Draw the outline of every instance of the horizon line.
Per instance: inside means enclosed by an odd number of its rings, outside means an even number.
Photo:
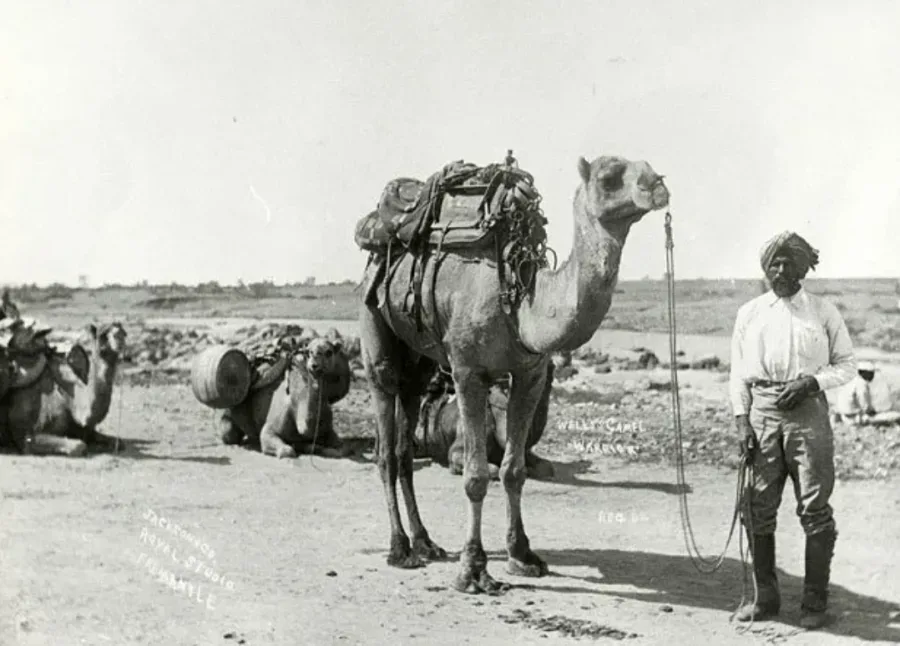
[[[277,288],[340,286],[361,283],[358,279],[348,277],[343,279],[321,282],[306,283],[308,279],[280,283],[267,279],[252,281],[224,282],[210,280],[191,283],[177,281],[153,283],[146,281],[131,283],[105,282],[99,285],[76,285],[71,283],[57,281],[46,283],[0,283],[0,289],[7,290],[64,288],[76,291],[86,291],[108,289],[194,288],[205,286],[217,286],[224,289],[256,285],[265,285]],[[808,276],[803,281],[896,281],[900,287],[900,275],[896,276],[850,276],[830,277]],[[686,282],[757,282],[765,279],[761,276],[754,277],[696,277],[676,278],[675,283]],[[639,278],[618,279],[618,284],[629,283],[662,282],[666,280],[666,275],[656,278],[646,276]]]

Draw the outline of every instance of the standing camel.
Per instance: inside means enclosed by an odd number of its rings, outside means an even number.
[[[522,519],[521,500],[526,474],[525,453],[529,430],[544,387],[552,352],[574,350],[591,339],[609,309],[616,284],[622,249],[631,226],[652,210],[664,208],[670,196],[662,180],[646,162],[606,156],[590,162],[581,157],[578,167],[580,181],[573,203],[574,237],[571,255],[558,269],[541,268],[536,274],[533,295],[508,315],[501,305],[501,287],[494,255],[468,247],[441,253],[436,277],[435,254],[429,254],[421,279],[424,329],[404,310],[408,286],[401,280],[391,281],[385,299],[389,315],[364,297],[360,310],[362,355],[375,410],[378,432],[377,458],[392,527],[388,563],[401,568],[419,567],[424,559],[443,559],[447,553],[431,541],[420,516],[413,486],[412,452],[421,392],[421,371],[436,362],[451,369],[457,395],[465,449],[463,483],[469,501],[467,531],[454,588],[462,592],[498,594],[509,586],[490,577],[482,541],[482,508],[489,481],[486,437],[489,384],[508,374],[511,378],[505,449],[499,474],[507,495],[507,571],[514,575],[538,577],[549,572],[546,563],[531,549]],[[413,538],[412,545],[400,519],[396,488],[399,477]],[[410,253],[399,258],[395,276],[411,275],[413,259]],[[377,267],[369,265],[363,282],[370,282]]]

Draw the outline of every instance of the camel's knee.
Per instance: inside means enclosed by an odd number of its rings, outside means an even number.
[[[524,460],[516,460],[506,464],[502,465],[500,469],[500,478],[507,490],[517,491],[521,491],[526,480],[527,474],[526,468]]]
[[[464,473],[464,488],[468,499],[472,502],[481,502],[485,498],[489,483],[489,471],[486,467],[484,470],[474,473]]]

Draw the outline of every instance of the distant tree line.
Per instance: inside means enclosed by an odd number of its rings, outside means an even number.
[[[15,287],[9,289],[10,296],[14,302],[33,303],[45,302],[51,300],[67,300],[72,298],[76,290],[61,283],[55,283],[45,286],[39,286],[35,283],[30,284],[25,284]]]
[[[223,284],[215,280],[203,282],[194,285],[184,284],[174,281],[167,284],[152,284],[145,279],[132,284],[108,283],[95,287],[87,287],[85,276],[79,276],[79,288],[57,282],[47,285],[39,285],[35,283],[8,286],[11,296],[23,302],[40,302],[56,299],[71,299],[76,292],[115,291],[124,291],[145,290],[155,295],[186,294],[219,295],[228,293],[244,295],[255,298],[276,297],[281,295],[281,290],[290,289],[318,289],[326,287],[354,287],[358,282],[352,279],[318,284],[314,276],[310,276],[300,281],[284,283],[280,285],[271,280],[245,282],[240,279],[234,284]]]

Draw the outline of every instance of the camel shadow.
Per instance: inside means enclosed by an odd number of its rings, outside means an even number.
[[[554,474],[552,478],[543,478],[539,481],[556,484],[579,487],[596,488],[616,488],[654,491],[672,495],[694,492],[690,485],[682,486],[674,483],[660,482],[625,481],[604,481],[578,478],[578,476],[589,472],[593,464],[591,460],[580,459],[570,462],[564,462],[548,460],[553,466]]]
[[[365,436],[351,437],[341,436],[341,440],[345,446],[348,446],[352,452],[346,459],[361,464],[370,464],[377,465],[377,456],[375,455],[377,438],[373,436]],[[416,456],[413,460],[413,471],[415,472],[430,466],[438,464],[431,457],[423,456]]]
[[[376,456],[374,455],[376,442],[375,436],[345,437],[340,438],[344,445],[350,449],[351,453],[347,458],[352,461],[363,464],[377,464]],[[374,454],[370,457],[364,454]]]
[[[119,442],[118,450],[114,445],[91,450],[91,455],[112,455],[116,457],[141,461],[148,460],[185,462],[221,466],[229,466],[232,462],[231,458],[226,456],[182,456],[160,455],[147,450],[159,444],[155,441],[151,440],[125,438],[118,438]]]
[[[742,597],[743,568],[740,561],[732,558],[725,559],[720,569],[711,575],[699,572],[689,556],[636,551],[584,549],[565,550],[537,550],[551,567],[587,566],[596,568],[598,575],[585,577],[554,574],[550,576],[580,581],[580,585],[562,586],[531,584],[520,586],[555,593],[587,593],[634,600],[655,605],[685,606],[731,613],[738,605]],[[829,612],[832,621],[822,629],[834,635],[853,637],[868,641],[884,641],[900,643],[900,623],[892,623],[892,618],[900,607],[899,603],[864,595],[832,582],[830,589]],[[764,623],[767,627],[803,630],[799,626],[803,579],[778,570],[783,609],[777,620]],[[752,579],[748,568],[748,598],[752,598]],[[506,553],[491,553],[491,558],[506,559]]]
[[[377,460],[374,455],[368,457],[366,454],[374,453],[376,438],[370,436],[352,437],[342,437],[341,440],[346,448],[351,451],[348,455],[341,457],[330,457],[315,455],[313,457],[329,460],[347,460],[361,464],[376,464]],[[260,443],[246,440],[242,443],[233,445],[233,447],[250,452],[260,454],[261,450]],[[417,460],[414,464],[414,471],[429,465],[430,461],[423,463]],[[309,453],[301,453],[296,459],[309,457]]]

